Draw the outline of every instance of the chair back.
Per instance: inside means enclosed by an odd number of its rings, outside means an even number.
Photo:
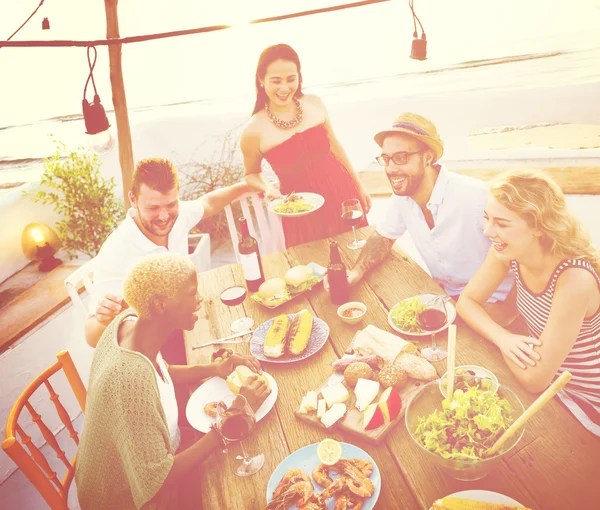
[[[265,255],[285,251],[285,240],[280,217],[265,209],[263,200],[259,198],[258,193],[248,193],[243,195],[232,203],[239,202],[241,206],[242,214],[247,221],[249,229],[250,235],[258,241],[261,255]],[[231,204],[225,207],[226,216],[236,258],[238,262],[240,261],[238,247],[238,235],[236,225],[236,219],[233,214]],[[254,215],[250,212],[252,207]],[[256,219],[256,227],[253,220]]]
[[[67,291],[73,303],[85,320],[89,316],[89,312],[82,299],[78,291],[80,284],[83,284],[88,293],[91,293],[93,288],[93,281],[94,265],[95,259],[91,259],[85,263],[64,280]]]
[[[211,250],[210,235],[205,233],[199,233],[197,234],[189,234],[188,239],[189,244],[194,243],[195,247],[193,251],[189,256],[195,267],[197,272],[203,272],[211,269]]]
[[[76,445],[79,443],[79,437],[72,424],[69,415],[59,399],[58,395],[50,383],[49,378],[59,371],[63,371],[73,391],[82,411],[85,411],[86,391],[80,376],[68,352],[62,350],[57,356],[57,362],[52,365],[30,383],[17,400],[10,412],[7,420],[5,432],[5,439],[2,443],[2,448],[22,471],[52,509],[67,509],[68,496],[69,488],[75,472],[75,457],[70,462],[51,431],[28,400],[39,387],[45,386],[60,418]],[[66,474],[60,481],[51,467],[41,450],[34,444],[30,436],[28,436],[18,422],[22,409],[26,408],[32,420],[39,428],[45,440],[53,449],[58,459],[62,461],[66,469]]]

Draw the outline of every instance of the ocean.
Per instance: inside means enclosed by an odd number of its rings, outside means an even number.
[[[121,37],[233,22],[234,28],[217,32],[134,44],[123,46],[123,70],[132,129],[166,117],[249,116],[254,100],[254,72],[259,53],[270,44],[285,42],[293,46],[301,57],[305,91],[321,96],[327,105],[346,105],[388,97],[432,96],[471,91],[477,92],[575,85],[600,82],[600,1],[510,0],[499,2],[476,0],[415,0],[415,8],[425,28],[428,41],[428,59],[422,62],[409,59],[413,25],[407,2],[395,1],[260,25],[244,24],[250,19],[344,3],[343,1],[291,0],[287,2],[230,0],[218,2],[173,1],[164,13],[164,2],[136,0],[119,5]],[[53,153],[54,145],[50,134],[73,147],[84,142],[81,101],[88,70],[85,48],[0,48],[0,188],[38,178],[43,169],[43,159]],[[55,5],[49,2],[37,14],[50,17],[51,30],[42,33],[35,18],[14,39],[89,39],[105,37],[103,1],[83,8],[80,1],[66,0]],[[112,110],[107,49],[100,47],[94,77],[105,109]],[[0,19],[0,33],[12,33],[29,14],[22,6]],[[114,125],[114,114],[109,111],[109,118]]]

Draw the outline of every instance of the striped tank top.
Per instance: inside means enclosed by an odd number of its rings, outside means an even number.
[[[563,403],[585,427],[597,436],[600,436],[600,308],[593,316],[584,319],[574,345],[555,376],[555,380],[564,371],[569,371],[573,377],[564,389],[557,394]],[[542,293],[532,293],[522,279],[519,264],[515,261],[511,261],[511,268],[514,273],[517,290],[517,308],[526,321],[531,336],[539,338],[545,328],[549,315],[557,280],[564,270],[574,267],[585,269],[594,275],[600,288],[600,278],[589,262],[579,259],[569,259],[561,262],[555,270]]]

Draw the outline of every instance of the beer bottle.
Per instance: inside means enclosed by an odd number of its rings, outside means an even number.
[[[328,280],[330,287],[330,296],[332,303],[340,305],[349,301],[349,288],[347,279],[346,268],[341,258],[337,242],[331,239],[330,244],[330,262],[327,269]]]

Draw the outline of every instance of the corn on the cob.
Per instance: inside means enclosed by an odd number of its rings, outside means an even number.
[[[289,352],[293,355],[299,355],[306,350],[312,329],[313,321],[313,316],[308,310],[304,309],[296,314],[292,322],[289,335],[288,348]]]
[[[528,510],[526,508],[519,506],[482,502],[460,498],[447,497],[440,500],[435,501],[433,505],[433,510]]]
[[[275,318],[267,333],[264,345],[264,355],[271,358],[278,358],[283,355],[290,327],[290,319],[285,313]]]

